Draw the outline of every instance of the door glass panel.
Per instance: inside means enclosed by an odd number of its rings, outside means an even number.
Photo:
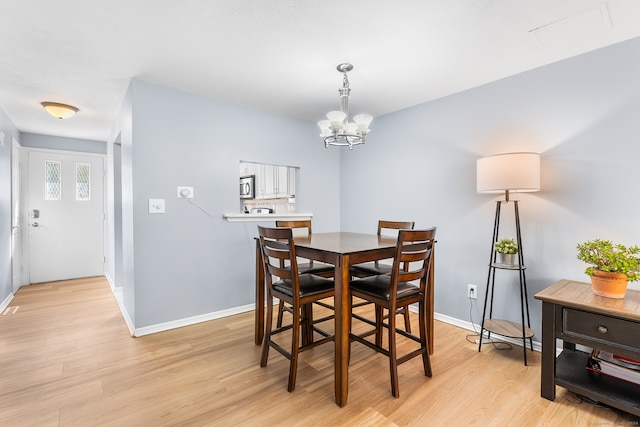
[[[45,200],[61,200],[61,162],[57,161],[45,160]]]
[[[86,163],[76,163],[76,200],[81,201],[90,201],[90,164]]]

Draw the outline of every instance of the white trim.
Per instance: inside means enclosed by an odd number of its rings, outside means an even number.
[[[173,321],[134,329],[133,336],[138,337],[177,328],[191,325],[221,318],[254,310],[256,305],[253,303],[248,305],[223,310]]]
[[[15,293],[11,292],[0,305],[0,313],[1,313],[8,307],[12,300],[14,296],[14,294]]]
[[[124,305],[123,298],[123,287],[116,287],[114,283],[109,274],[104,274],[109,284],[111,290],[115,298],[124,321],[128,329],[131,336],[135,336],[134,333],[134,326],[132,321]]]
[[[131,336],[135,336],[134,325],[127,311],[123,301],[123,295],[122,288],[112,288],[113,294],[115,298],[123,318]]]
[[[19,142],[12,136],[11,171],[11,237],[11,265],[12,291],[15,292],[26,283],[25,274],[25,253],[24,249],[25,245],[25,230],[27,230],[27,224],[23,215],[24,193],[24,169],[23,148]],[[14,175],[14,160],[17,156],[18,164],[17,179],[18,189],[15,188]],[[14,212],[17,197],[18,202],[17,223],[14,223]],[[14,231],[14,226],[18,227],[19,238],[14,241],[16,234]],[[18,272],[15,271],[16,263],[16,259],[18,264]],[[14,195],[14,189],[18,194]]]
[[[481,326],[475,324],[438,313],[434,313],[434,319],[471,331],[476,332],[476,334],[481,330]],[[522,339],[505,337],[499,335],[493,334],[493,337],[499,337],[499,340],[521,347],[523,343]],[[540,342],[533,340],[533,350],[538,352],[542,352],[542,347]],[[485,330],[485,334],[483,334],[484,339],[488,339],[487,333]]]
[[[474,332],[478,334],[481,328],[481,325],[476,324],[466,321],[438,313],[434,313],[434,319],[455,326]],[[522,339],[505,337],[494,334],[494,337],[499,337],[499,340],[522,347]],[[540,342],[533,340],[533,350],[540,352],[543,350]],[[417,313],[418,309],[412,305],[409,307],[411,312]],[[488,339],[486,330],[483,339]]]
[[[146,335],[204,322],[255,310],[255,303],[205,314],[163,323],[134,329],[132,335],[135,337],[140,337]],[[445,323],[475,332],[480,330],[480,326],[475,324],[438,313],[434,313],[434,318]],[[522,340],[500,336],[500,340],[518,346],[522,346]],[[541,343],[533,340],[533,347],[534,351],[541,352]],[[123,305],[121,305],[119,299],[119,304],[128,326],[130,321]],[[410,310],[415,312],[418,310],[411,305]],[[277,303],[277,299],[274,299],[275,303]]]

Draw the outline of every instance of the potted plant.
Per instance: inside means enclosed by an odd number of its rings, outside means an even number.
[[[499,254],[499,263],[509,265],[515,265],[515,256],[518,251],[518,246],[516,242],[511,238],[503,238],[496,242],[494,246],[495,251]]]
[[[577,258],[590,265],[584,272],[591,277],[593,292],[598,295],[610,298],[624,298],[628,282],[640,280],[640,248],[636,245],[629,247],[619,244],[615,244],[608,240],[595,239],[577,245]]]

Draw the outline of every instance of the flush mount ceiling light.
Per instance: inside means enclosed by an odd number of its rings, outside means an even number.
[[[55,117],[59,119],[64,119],[72,117],[79,109],[73,106],[65,104],[52,102],[42,102],[41,104],[48,113]]]
[[[348,146],[351,150],[354,145],[364,144],[366,135],[369,131],[368,126],[372,120],[372,116],[367,114],[357,115],[353,117],[354,122],[349,122],[349,117],[348,104],[350,91],[347,73],[353,69],[353,65],[348,63],[342,63],[337,66],[337,70],[343,74],[343,86],[339,89],[340,99],[340,111],[332,111],[327,114],[328,120],[322,120],[317,123],[321,131],[320,136],[324,138],[325,148],[330,145],[337,146]]]

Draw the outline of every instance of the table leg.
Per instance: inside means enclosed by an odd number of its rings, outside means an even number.
[[[556,393],[555,386],[555,362],[556,358],[555,331],[555,305],[547,302],[542,302],[542,334],[541,379],[541,397],[554,401]]]
[[[335,266],[335,274],[334,278],[335,286],[335,295],[334,299],[335,313],[335,361],[334,365],[335,397],[337,405],[341,407],[347,405],[348,385],[348,367],[349,347],[350,343],[349,336],[349,281],[350,277],[349,272],[349,259],[348,255],[338,256]]]
[[[434,351],[434,281],[435,259],[435,244],[432,248],[430,264],[430,267],[427,280],[427,306],[426,313],[427,311],[426,327],[428,335],[429,353],[431,356]]]
[[[256,345],[261,345],[264,337],[265,295],[265,276],[264,267],[260,245],[260,241],[256,238],[256,243],[255,290],[256,294],[255,303],[255,330],[254,337]]]

